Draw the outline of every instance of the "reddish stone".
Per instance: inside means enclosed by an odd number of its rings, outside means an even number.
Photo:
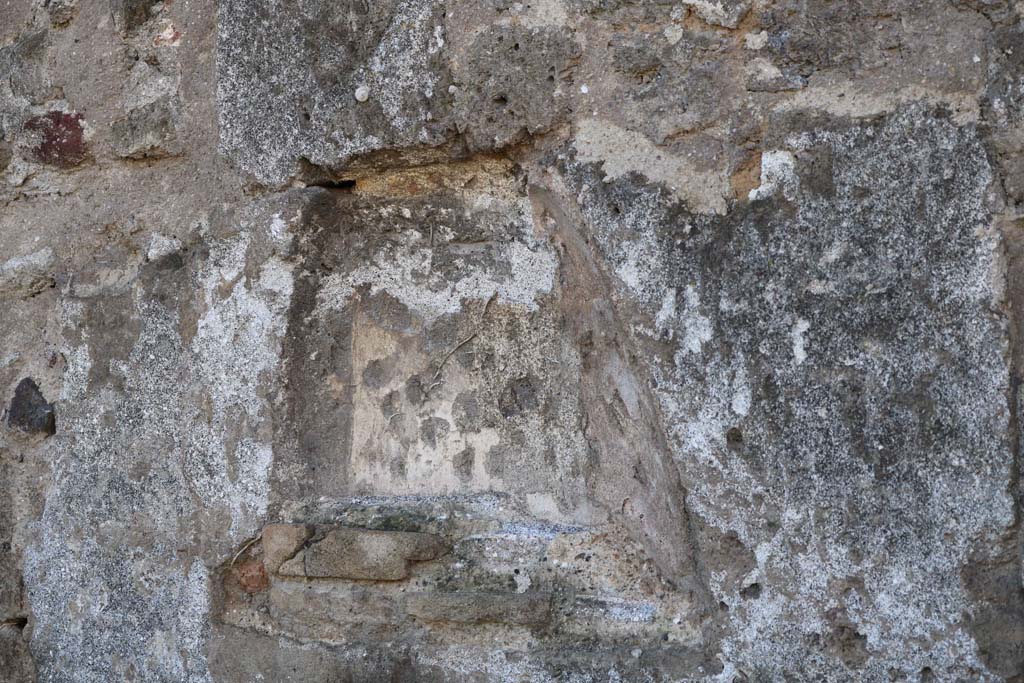
[[[36,133],[41,140],[32,150],[34,159],[41,163],[66,168],[73,167],[85,161],[88,156],[82,123],[83,117],[78,113],[69,114],[61,111],[51,111],[46,114],[29,119],[25,124],[25,130]]]
[[[250,558],[234,566],[233,571],[240,586],[248,593],[256,593],[264,591],[269,588],[269,579],[265,568],[261,560]]]

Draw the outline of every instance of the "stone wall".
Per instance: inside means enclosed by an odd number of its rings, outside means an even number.
[[[1020,480],[1024,298],[1024,2],[993,0],[0,0],[0,681],[667,683],[1024,681],[1024,556]]]

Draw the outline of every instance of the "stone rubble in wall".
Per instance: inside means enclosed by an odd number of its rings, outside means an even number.
[[[652,0],[216,0],[11,0],[0,4],[0,625],[0,681],[464,681],[554,683],[819,681],[1019,683],[1024,675],[1024,599],[1019,472],[1024,261],[1024,4],[1011,0]]]

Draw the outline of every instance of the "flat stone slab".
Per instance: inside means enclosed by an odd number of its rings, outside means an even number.
[[[303,576],[309,578],[335,578],[357,580],[397,581],[409,577],[409,563],[434,560],[450,551],[450,546],[441,536],[415,532],[383,531],[352,528],[341,528],[329,532],[326,536],[280,566],[279,573],[285,576]]]
[[[264,565],[269,572],[276,572],[284,562],[293,557],[311,535],[309,526],[297,524],[271,524],[264,527],[262,534],[263,558]]]

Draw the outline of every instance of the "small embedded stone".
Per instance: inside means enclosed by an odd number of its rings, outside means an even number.
[[[46,114],[30,118],[24,125],[25,130],[36,136],[37,142],[32,149],[32,157],[36,162],[61,168],[71,168],[80,164],[88,158],[82,114],[76,113],[68,113],[60,111],[51,111]]]
[[[13,156],[12,150],[9,145],[3,142],[2,137],[0,137],[0,173],[3,173],[8,167]]]
[[[53,404],[47,402],[33,379],[25,378],[16,387],[15,394],[8,411],[8,425],[12,428],[28,433],[41,434],[48,436],[55,434],[55,414]]]
[[[50,42],[48,38],[49,32],[43,29],[24,34],[11,44],[0,47],[0,79],[8,86],[15,97],[24,97],[34,105],[42,105],[46,102],[63,99],[62,91],[47,74],[47,53]],[[8,133],[14,132],[8,129]]]
[[[111,0],[111,11],[116,26],[123,34],[137,29],[149,20],[154,14],[155,6],[162,0]]]
[[[169,98],[163,98],[131,110],[126,117],[115,122],[112,126],[115,149],[121,157],[134,159],[157,158],[173,155],[178,152],[176,131],[173,108]]]
[[[73,19],[77,10],[77,0],[43,0],[43,6],[48,14],[51,26],[58,28],[67,26]]]
[[[514,594],[466,591],[441,593],[416,593],[408,598],[407,608],[410,614],[425,622],[444,622],[468,624],[499,623],[524,626],[545,624],[550,618],[551,594],[547,592],[538,592]]]
[[[7,299],[26,299],[54,286],[55,282],[52,271],[54,257],[52,249],[48,247],[29,255],[14,258],[0,264],[0,300]]]

